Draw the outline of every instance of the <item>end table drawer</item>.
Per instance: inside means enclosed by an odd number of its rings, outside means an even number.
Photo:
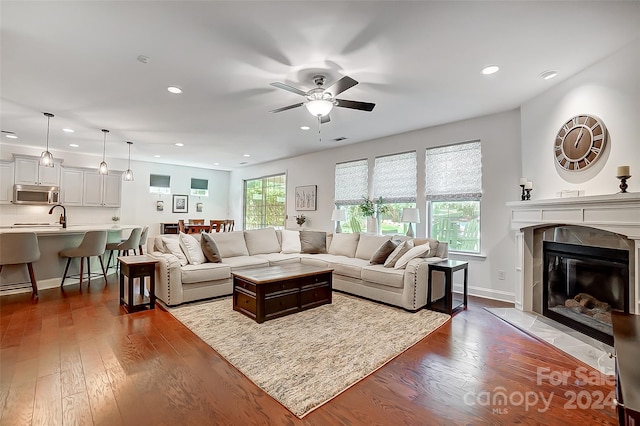
[[[244,310],[256,315],[256,299],[249,296],[245,294],[239,292],[235,294],[236,300],[236,304],[237,308]]]

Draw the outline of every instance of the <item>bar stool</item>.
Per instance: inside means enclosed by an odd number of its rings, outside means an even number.
[[[91,256],[97,256],[100,262],[102,273],[106,284],[107,278],[103,262],[101,257],[104,253],[107,242],[107,231],[87,231],[78,247],[60,251],[59,256],[68,258],[62,280],[61,287],[63,286],[72,258],[80,258],[80,270],[78,275],[71,275],[68,277],[79,277],[81,286],[83,279],[83,259],[87,258],[87,277],[89,284],[92,276],[101,275],[98,273],[91,274],[90,263]]]
[[[124,256],[125,255],[129,255],[129,251],[137,249],[140,245],[140,239],[142,231],[142,228],[134,228],[126,241],[110,243],[106,244],[106,250],[110,250],[110,253],[107,264],[107,269],[109,269],[112,256],[114,251],[118,252],[117,256],[120,256],[122,252]],[[116,261],[116,270],[118,266]]]
[[[26,264],[29,274],[31,284],[34,295],[38,296],[37,284],[32,266],[32,262],[39,260],[40,254],[38,242],[36,233],[29,232],[23,233],[8,233],[0,235],[0,273],[4,265]],[[25,282],[15,284],[25,284]]]
[[[143,255],[143,246],[146,244],[149,226],[145,225],[142,230],[140,237],[140,240],[138,248],[139,249],[138,253],[139,255]]]

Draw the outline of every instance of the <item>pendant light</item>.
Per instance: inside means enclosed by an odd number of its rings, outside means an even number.
[[[128,141],[125,143],[127,143],[129,147],[128,164],[128,169],[124,172],[123,176],[123,180],[126,181],[132,181],[134,180],[133,173],[131,169],[130,161],[131,161],[130,149],[133,142]]]
[[[46,145],[46,149],[41,155],[39,162],[41,166],[48,167],[54,167],[54,160],[53,156],[49,150],[49,132],[50,118],[54,117],[54,115],[46,112],[42,113],[47,117],[47,124]]]
[[[99,174],[103,175],[107,175],[108,173],[108,168],[107,164],[105,160],[106,144],[106,137],[108,132],[109,134],[109,130],[105,129],[100,130],[104,133],[103,148],[103,154],[102,161],[99,166]]]

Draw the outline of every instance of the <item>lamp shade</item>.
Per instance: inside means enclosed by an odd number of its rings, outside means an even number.
[[[419,209],[415,208],[403,208],[402,216],[401,221],[403,222],[416,223],[420,223],[420,218]]]
[[[346,221],[346,211],[344,210],[338,209],[334,209],[332,213],[331,221]]]
[[[312,115],[321,117],[325,116],[330,113],[334,105],[331,101],[323,99],[317,99],[315,100],[310,100],[304,104],[307,109]]]

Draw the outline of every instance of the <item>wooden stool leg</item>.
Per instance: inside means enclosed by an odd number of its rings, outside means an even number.
[[[38,290],[34,272],[33,267],[31,262],[27,263],[30,279],[32,286],[33,292],[35,296],[38,296]],[[1,271],[1,266],[0,269]]]
[[[83,262],[84,258],[81,257],[80,260],[80,286],[82,286],[83,280]]]
[[[69,267],[70,266],[71,258],[69,257],[67,261],[67,263],[64,272],[62,281],[60,286],[62,287],[66,278]]]
[[[103,261],[101,256],[98,256],[100,263],[103,275],[105,280],[105,285],[107,281],[107,279],[106,273]]]

